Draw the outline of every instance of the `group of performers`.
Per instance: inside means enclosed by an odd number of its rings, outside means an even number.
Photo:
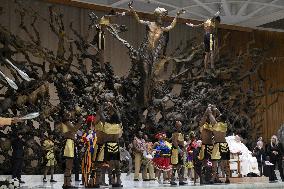
[[[97,111],[96,116],[91,115],[87,117],[86,122],[88,126],[83,135],[81,140],[84,145],[84,152],[81,165],[82,171],[82,184],[86,187],[98,188],[102,185],[105,185],[104,177],[106,172],[108,172],[110,185],[114,187],[122,187],[120,175],[120,152],[119,139],[122,134],[122,128],[120,114],[111,102],[108,102]],[[76,133],[81,127],[82,123],[74,125],[70,121],[71,115],[67,113],[61,125],[66,140],[65,141],[64,153],[65,163],[64,183],[63,188],[75,188],[71,184],[71,173],[73,164],[75,143],[74,137]]]
[[[161,176],[161,172],[164,172],[164,184],[168,183],[174,186],[177,185],[176,180],[176,176],[178,177],[179,185],[184,185],[186,184],[184,176],[185,172],[185,169],[188,169],[188,174],[191,180],[196,181],[197,176],[200,176],[200,184],[207,184],[220,183],[217,167],[221,167],[222,172],[226,175],[225,183],[230,183],[229,177],[230,175],[229,161],[230,157],[230,150],[225,138],[227,129],[227,124],[222,119],[222,115],[216,107],[215,105],[209,105],[205,112],[200,123],[201,125],[201,140],[197,140],[194,132],[191,132],[185,137],[181,130],[182,126],[181,121],[177,120],[175,122],[174,131],[169,139],[167,138],[166,133],[162,132],[158,133],[155,137],[157,141],[152,146],[152,148],[148,148],[144,139],[143,138],[141,133],[135,137],[133,142],[135,161],[135,170],[134,181],[139,181],[139,172],[141,164],[143,158],[147,160],[147,164],[151,164],[156,170],[156,177],[159,183],[162,183]],[[143,181],[147,180],[144,172],[142,175]],[[150,181],[153,175],[149,169]],[[147,173],[147,169],[143,169]]]

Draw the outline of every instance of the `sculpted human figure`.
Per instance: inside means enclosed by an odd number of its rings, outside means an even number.
[[[214,57],[217,52],[216,51],[218,47],[218,39],[216,39],[217,37],[217,29],[219,24],[221,20],[219,15],[220,13],[221,12],[217,12],[213,18],[209,19],[202,23],[197,25],[193,25],[192,23],[186,23],[187,26],[194,27],[199,27],[203,26],[204,28],[204,43],[205,53],[204,62],[205,72],[206,72],[208,68],[208,67],[209,62],[213,71],[215,67],[214,65],[214,61],[215,57]]]
[[[169,26],[163,26],[163,18],[167,15],[168,11],[166,9],[158,7],[154,11],[155,21],[149,21],[141,20],[136,12],[133,8],[133,2],[132,0],[129,4],[130,11],[134,16],[138,23],[146,25],[146,35],[139,49],[139,60],[142,64],[139,64],[141,72],[143,76],[143,93],[144,105],[147,106],[149,101],[152,97],[152,90],[154,87],[154,78],[155,66],[161,58],[164,55],[167,43],[167,33],[176,26],[177,20],[179,16],[185,12],[184,10],[179,11],[176,15],[172,22]]]

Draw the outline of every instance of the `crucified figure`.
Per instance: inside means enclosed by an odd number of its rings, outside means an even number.
[[[185,12],[184,10],[178,11],[172,23],[168,26],[163,26],[163,22],[162,19],[166,16],[168,12],[166,9],[158,7],[154,10],[155,21],[145,21],[140,19],[137,13],[133,8],[133,0],[128,4],[130,11],[134,16],[138,23],[146,25],[146,29],[147,31],[146,36],[139,49],[139,59],[141,62],[141,71],[143,75],[144,99],[144,105],[147,106],[149,101],[152,99],[152,90],[154,87],[154,79],[155,65],[158,62],[159,58],[165,54],[166,47],[167,43],[167,39],[165,34],[175,27],[178,17]]]
[[[185,10],[178,11],[174,19],[170,25],[166,27],[163,26],[163,20],[162,22],[163,17],[167,16],[168,12],[166,9],[162,8],[159,7],[154,10],[155,20],[154,22],[141,20],[140,19],[137,13],[133,8],[133,1],[131,1],[128,5],[130,9],[131,12],[133,13],[135,18],[138,22],[138,23],[143,24],[148,26],[148,47],[149,49],[153,49],[156,47],[157,43],[161,36],[162,36],[163,32],[167,32],[174,28],[177,22],[177,17],[185,12]]]
[[[207,71],[208,65],[210,61],[211,67],[211,69],[214,70],[214,55],[216,54],[216,50],[218,46],[217,42],[219,41],[216,39],[217,35],[217,29],[221,19],[220,18],[219,14],[220,14],[219,10],[214,16],[213,18],[209,19],[208,19],[203,23],[196,25],[191,24],[193,23],[186,23],[187,26],[194,27],[199,27],[203,26],[204,28],[205,33],[204,34],[204,41],[205,55],[204,60],[205,72]]]

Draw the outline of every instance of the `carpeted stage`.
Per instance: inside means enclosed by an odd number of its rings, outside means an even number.
[[[238,178],[232,179],[231,184],[226,184],[204,185],[201,186],[197,183],[195,187],[192,182],[187,183],[189,185],[173,187],[168,184],[160,184],[156,181],[144,182],[143,181],[135,182],[133,180],[133,175],[127,176],[124,173],[122,176],[124,188],[129,189],[135,188],[138,189],[146,188],[153,189],[161,189],[183,188],[206,189],[248,189],[252,188],[257,189],[284,189],[284,182],[279,181],[274,183],[269,183],[267,177],[257,178],[244,178],[240,179]],[[25,189],[58,189],[62,188],[63,182],[63,174],[59,174],[54,177],[58,182],[52,185],[49,181],[50,177],[47,177],[48,183],[43,184],[42,180],[43,176],[41,175],[24,175],[22,178],[26,183],[20,188]],[[85,188],[79,184],[80,182],[73,182],[73,184],[79,188]],[[0,178],[2,180],[8,177],[2,175]],[[103,188],[111,188],[109,187],[100,187]],[[74,176],[73,174],[72,180],[74,180]]]

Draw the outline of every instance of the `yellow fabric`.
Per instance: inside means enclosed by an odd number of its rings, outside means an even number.
[[[171,149],[172,148],[172,144],[167,141],[165,141],[165,145],[169,147]]]
[[[219,122],[213,126],[213,130],[216,131],[223,132],[227,132],[227,124],[222,122]]]
[[[220,143],[220,151],[224,153],[228,152],[229,151],[229,147],[227,142],[225,143]]]
[[[104,151],[105,145],[101,145],[103,146],[99,149],[98,147],[99,147],[96,143],[94,150],[94,157],[93,158],[98,161],[104,161]]]
[[[202,126],[203,129],[207,129],[208,130],[213,131],[213,125],[206,123]]]
[[[74,155],[74,141],[71,139],[67,139],[66,142],[64,150],[64,156],[67,157],[72,157],[73,159]]]
[[[214,160],[218,160],[222,158],[221,157],[219,146],[219,143],[216,144],[215,143],[212,151],[212,156],[210,157]]]
[[[95,126],[95,130],[98,131],[99,131],[103,132],[107,134],[122,134],[122,128],[121,124],[111,124],[106,122],[103,126],[103,123],[101,122],[97,123]]]
[[[202,145],[200,152],[198,156],[199,161],[200,160],[203,160],[205,156],[205,151],[206,153],[207,154],[209,155],[212,156],[213,146],[211,145]]]
[[[110,22],[109,18],[107,18],[103,16],[100,20],[99,24],[102,25],[106,25],[107,27],[110,23]]]
[[[227,142],[223,142],[225,143],[218,143],[214,144],[213,151],[212,149],[212,154],[211,158],[214,160],[218,160],[222,158],[221,155],[221,153],[227,153],[229,151],[229,147]]]
[[[190,169],[191,168],[195,167],[194,166],[192,161],[189,161],[185,163],[185,167]]]
[[[111,142],[107,143],[107,151],[111,153],[115,153],[119,152],[119,147],[118,143],[109,143]]]
[[[171,158],[171,164],[175,164],[174,165],[178,164],[178,149],[172,149]]]
[[[0,126],[9,125],[13,124],[12,123],[12,118],[6,118],[0,117]]]
[[[68,127],[66,127],[68,126],[62,123],[61,126],[62,132],[65,133],[69,131]]]
[[[43,144],[44,149],[47,151],[46,158],[48,160],[46,166],[54,166],[56,163],[56,161],[54,153],[54,142],[50,140],[45,140]]]
[[[184,140],[184,135],[182,133],[178,133],[178,141],[179,141],[183,142]]]

